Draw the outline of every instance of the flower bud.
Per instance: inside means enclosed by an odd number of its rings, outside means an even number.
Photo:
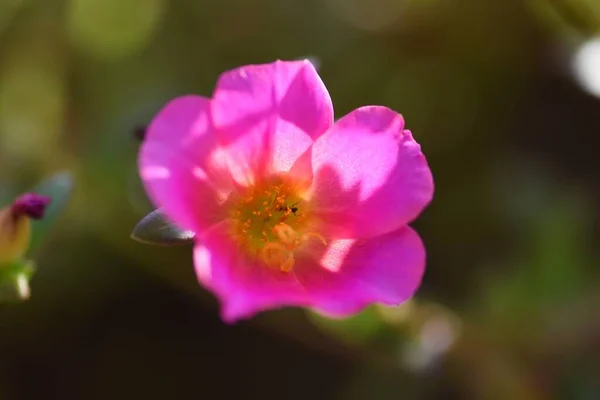
[[[15,260],[23,256],[28,249],[31,235],[31,219],[37,220],[43,218],[46,208],[51,201],[50,197],[40,195],[31,193],[26,193],[19,197],[9,206],[0,209],[0,266]]]

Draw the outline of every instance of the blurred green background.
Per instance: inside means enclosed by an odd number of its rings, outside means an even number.
[[[32,256],[38,265],[29,302],[0,305],[0,399],[163,399],[167,398],[362,399],[600,399],[600,281],[598,271],[598,236],[600,77],[600,1],[591,0],[0,0],[0,197],[2,204],[56,171],[72,171],[76,184],[69,208]],[[414,225],[428,248],[428,270],[416,299],[398,308],[373,307],[347,321],[329,321],[295,308],[268,313],[231,327],[219,322],[216,300],[196,284],[189,246],[164,248],[141,245],[128,237],[135,224],[151,210],[135,171],[138,142],[133,135],[170,98],[191,92],[209,96],[220,72],[241,65],[309,57],[315,62],[331,94],[338,117],[363,104],[384,104],[402,113],[429,160],[437,184],[434,202]]]

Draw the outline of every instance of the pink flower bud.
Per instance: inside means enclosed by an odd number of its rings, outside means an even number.
[[[31,219],[37,220],[43,218],[46,208],[51,201],[50,197],[31,193],[26,193],[15,200],[13,204],[0,209],[0,267],[23,256],[28,249],[30,241],[31,231]]]

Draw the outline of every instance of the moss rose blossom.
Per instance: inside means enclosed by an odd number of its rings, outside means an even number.
[[[250,317],[260,311],[287,306],[307,307],[330,316],[348,316],[373,303],[397,305],[410,298],[419,286],[425,269],[425,250],[419,235],[407,225],[417,217],[433,198],[433,179],[425,158],[400,114],[383,106],[367,106],[356,109],[334,123],[332,99],[312,64],[307,61],[278,61],[269,64],[244,66],[221,74],[211,98],[189,95],[173,99],[155,116],[148,128],[139,155],[140,174],[151,200],[178,226],[195,232],[194,261],[197,276],[201,284],[220,299],[222,317],[227,323]]]

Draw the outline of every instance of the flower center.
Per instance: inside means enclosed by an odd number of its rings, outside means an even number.
[[[313,232],[305,232],[308,225],[310,211],[306,204],[298,194],[298,189],[280,179],[253,187],[232,204],[233,236],[245,250],[262,261],[269,266],[275,266],[286,272],[290,272],[295,263],[294,251],[312,237],[318,239],[325,245],[326,241],[320,234]]]

